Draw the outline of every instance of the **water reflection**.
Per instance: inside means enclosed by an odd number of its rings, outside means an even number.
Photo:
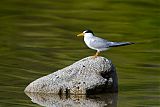
[[[25,93],[32,99],[30,100],[34,103],[36,103],[42,106],[51,107],[117,107],[117,104],[118,94],[111,94],[95,95],[88,95],[90,96],[82,95],[71,95],[67,96],[63,95],[47,94],[41,93]]]

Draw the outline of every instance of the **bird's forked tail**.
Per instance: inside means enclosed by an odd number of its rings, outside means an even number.
[[[115,47],[128,45],[135,44],[132,42],[109,42],[109,47]]]

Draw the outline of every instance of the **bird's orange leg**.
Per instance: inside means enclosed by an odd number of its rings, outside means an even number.
[[[96,58],[99,54],[101,52],[97,51],[95,55],[94,54],[93,58]]]

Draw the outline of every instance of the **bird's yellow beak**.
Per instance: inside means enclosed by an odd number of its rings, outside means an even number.
[[[84,36],[84,33],[81,33],[76,36]]]

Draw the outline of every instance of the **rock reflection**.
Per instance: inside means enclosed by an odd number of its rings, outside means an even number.
[[[111,94],[95,95],[68,95],[70,96],[62,95],[49,94],[39,93],[25,93],[32,99],[30,100],[34,103],[36,103],[42,106],[49,107],[117,107],[117,101],[118,95],[116,94]]]

